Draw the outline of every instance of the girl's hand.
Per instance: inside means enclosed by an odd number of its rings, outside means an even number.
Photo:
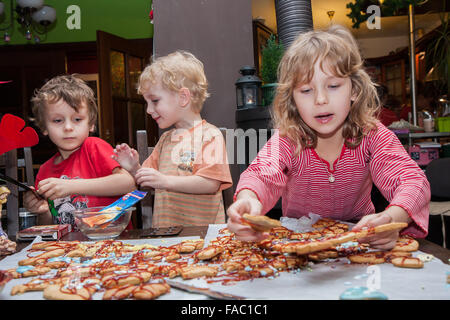
[[[368,243],[372,248],[382,250],[389,250],[393,248],[396,244],[397,240],[399,236],[399,230],[392,231],[388,231],[359,239],[358,241],[361,243]],[[369,228],[389,223],[394,222],[391,216],[384,212],[386,211],[376,214],[372,214],[364,216],[355,226],[351,231],[357,231],[365,227]]]
[[[157,189],[169,189],[169,177],[152,168],[140,168],[136,173],[135,177],[136,183],[142,187],[152,188]]]
[[[243,223],[241,218],[244,213],[248,213],[251,215],[261,215],[262,205],[258,199],[253,197],[239,197],[227,210],[228,219],[227,226],[229,230],[235,234],[237,239],[243,241],[254,241],[258,242],[263,240],[268,237],[268,233],[264,233],[256,231],[248,225]]]
[[[43,198],[54,200],[59,198],[63,198],[70,195],[75,193],[72,187],[72,184],[76,183],[76,180],[72,180],[56,178],[49,178],[43,180],[39,182],[38,187],[38,193],[45,197]]]
[[[48,202],[45,200],[37,197],[33,192],[29,191],[28,191],[24,193],[24,197],[23,199],[26,210],[33,213],[41,214],[45,213],[49,211]],[[34,189],[34,186],[30,188]]]
[[[139,168],[139,156],[138,152],[134,149],[129,147],[127,144],[123,143],[124,144],[117,145],[115,149],[114,148],[114,153],[111,157],[118,162],[121,166],[123,168],[129,172],[134,176]]]

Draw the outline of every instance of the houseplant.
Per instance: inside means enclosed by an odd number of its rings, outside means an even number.
[[[360,24],[366,21],[373,13],[367,13],[366,10],[370,5],[375,5],[380,8],[382,17],[394,16],[402,14],[406,14],[404,12],[408,7],[409,5],[418,6],[428,1],[420,0],[386,0],[382,1],[376,0],[354,0],[346,4],[346,7],[351,10],[347,16],[352,19],[353,24],[352,28],[359,28]]]
[[[262,90],[263,96],[263,105],[268,106],[272,104],[273,98],[275,94],[277,83],[277,74],[278,66],[283,55],[284,51],[283,45],[276,40],[276,36],[272,34],[268,39],[266,44],[262,50],[261,75],[263,82]]]

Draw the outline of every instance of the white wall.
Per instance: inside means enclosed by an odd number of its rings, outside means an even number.
[[[241,76],[239,70],[243,65],[254,65],[251,5],[251,0],[153,0],[155,16],[154,21],[154,35],[153,42],[154,50],[157,56],[165,55],[176,50],[186,50],[192,52],[204,65],[207,78],[209,82],[209,91],[211,95],[206,101],[201,114],[208,121],[218,127],[235,128],[236,95],[235,82]]]

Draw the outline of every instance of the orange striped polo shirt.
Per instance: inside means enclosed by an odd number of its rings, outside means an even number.
[[[222,195],[222,190],[229,188],[233,184],[227,160],[225,143],[222,134],[218,128],[204,120],[189,130],[173,129],[163,133],[150,157],[144,161],[142,166],[153,168],[166,175],[185,176],[195,175],[220,181],[221,185],[218,191],[214,194],[188,194],[159,189],[155,189],[155,198],[154,213],[152,223],[152,227],[164,227],[176,225],[192,225],[196,226],[217,223],[225,223],[225,216]]]

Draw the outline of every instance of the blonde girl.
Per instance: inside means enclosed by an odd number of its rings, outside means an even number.
[[[313,212],[327,218],[358,222],[354,230],[391,222],[407,222],[409,226],[400,232],[417,237],[427,236],[430,193],[429,184],[423,172],[409,156],[395,135],[376,119],[379,105],[376,89],[363,67],[363,63],[356,41],[348,30],[336,24],[324,31],[311,31],[300,35],[285,52],[279,67],[279,83],[273,109],[273,123],[277,131],[260,151],[255,159],[241,176],[235,194],[235,201],[228,211],[228,227],[241,240],[258,241],[266,236],[241,223],[241,215],[248,212],[253,215],[265,215],[282,196],[283,216],[299,218]],[[388,232],[361,240],[378,249],[390,249],[395,245],[399,232]],[[389,206],[382,212],[376,213],[370,195],[373,182],[389,202]]]

